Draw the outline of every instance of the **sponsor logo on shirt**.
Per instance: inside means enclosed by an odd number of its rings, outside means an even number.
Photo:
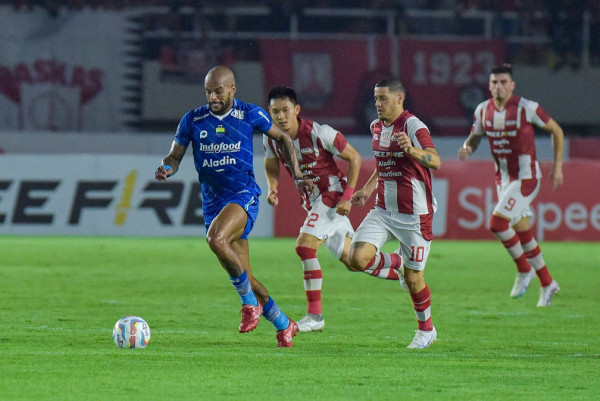
[[[504,138],[500,139],[497,139],[493,140],[493,145],[496,146],[500,146],[509,145],[510,143],[510,141],[508,139]]]
[[[493,138],[512,137],[516,137],[517,135],[517,131],[515,130],[511,130],[513,131],[486,131],[486,135]]]
[[[199,150],[206,153],[228,153],[239,152],[241,149],[241,140],[236,143],[212,143],[208,145],[201,143]]]
[[[203,163],[202,168],[207,167],[211,168],[224,166],[227,165],[233,165],[237,164],[237,160],[234,158],[228,155],[226,155],[226,156],[222,158],[217,160],[209,159],[205,159]]]
[[[300,151],[302,154],[307,154],[314,153],[314,149],[310,147],[308,148],[301,148]]]
[[[391,157],[400,158],[404,156],[404,153],[401,151],[373,151],[375,157]]]
[[[394,160],[390,159],[386,160],[381,160],[378,162],[378,166],[383,167],[391,166],[395,166],[396,164],[396,162]]]
[[[301,164],[300,165],[301,170],[312,168],[316,166],[317,165],[317,161],[313,161],[313,162]]]
[[[394,177],[398,177],[402,176],[402,172],[398,171],[388,171],[384,172],[380,172],[378,173],[379,177],[386,178]]]
[[[193,118],[193,122],[195,122],[203,119],[210,115],[211,114],[207,113],[206,114],[199,116],[197,116]]]

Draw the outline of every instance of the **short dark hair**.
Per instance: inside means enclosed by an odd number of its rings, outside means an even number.
[[[398,78],[394,77],[388,77],[383,79],[376,83],[375,88],[382,87],[388,87],[390,91],[395,92],[400,92],[406,95],[406,91],[404,86],[400,80]]]
[[[274,99],[289,99],[294,105],[298,104],[297,98],[295,90],[289,87],[281,86],[274,86],[269,92],[267,98],[267,102],[270,103]]]
[[[512,65],[508,63],[503,63],[503,64],[495,66],[491,69],[491,74],[509,74],[511,78],[513,77],[512,70]]]

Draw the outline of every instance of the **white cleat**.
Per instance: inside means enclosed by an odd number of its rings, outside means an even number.
[[[308,314],[297,322],[299,332],[323,331],[325,325],[324,318],[319,314]]]
[[[428,331],[416,330],[414,339],[412,341],[406,348],[428,348],[433,342],[437,340],[437,332],[434,326],[432,331]]]
[[[540,288],[540,295],[539,300],[537,306],[540,307],[545,307],[549,306],[552,296],[558,292],[559,292],[560,288],[557,282],[553,280],[550,285]]]
[[[398,274],[399,278],[398,280],[403,290],[408,293],[409,289],[406,283],[404,276],[404,270],[403,261],[402,259],[401,265],[399,269],[395,269]],[[397,254],[402,258],[401,254],[400,253],[400,247],[393,252]]]
[[[535,271],[532,267],[529,272],[523,273],[517,273],[513,287],[510,296],[513,298],[519,298],[524,295],[528,288],[531,281],[535,275]]]

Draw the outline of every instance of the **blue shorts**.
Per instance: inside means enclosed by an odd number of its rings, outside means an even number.
[[[226,205],[232,203],[240,205],[246,212],[248,217],[246,225],[240,239],[247,239],[254,226],[259,210],[259,200],[258,196],[248,193],[244,193],[242,194],[236,194],[236,196],[225,201],[217,208],[211,207],[214,212],[210,212],[204,211],[205,226],[207,233],[212,222]]]

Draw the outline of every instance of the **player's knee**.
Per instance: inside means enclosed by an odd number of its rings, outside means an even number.
[[[501,217],[497,215],[492,215],[491,219],[490,220],[490,230],[495,233],[506,231],[510,226],[510,222],[504,218]]]
[[[311,248],[303,246],[296,246],[295,250],[297,254],[300,258],[302,260],[313,259],[317,257],[316,253],[317,253],[316,249]]]
[[[345,266],[349,271],[358,272],[364,271],[363,270],[363,269],[355,267],[350,263],[349,256],[348,252],[346,252],[342,254],[339,259]]]
[[[411,294],[415,294],[421,291],[426,285],[424,277],[424,272],[415,270],[408,268],[404,268],[404,275],[405,281],[408,287]]]
[[[360,248],[358,248],[351,246],[348,257],[348,265],[349,270],[358,271],[363,271],[368,265],[370,261],[373,257],[373,255],[369,255]]]
[[[214,233],[210,232],[207,235],[206,240],[210,248],[215,254],[219,255],[223,253],[225,248],[228,246],[228,242],[225,237],[218,233]]]

